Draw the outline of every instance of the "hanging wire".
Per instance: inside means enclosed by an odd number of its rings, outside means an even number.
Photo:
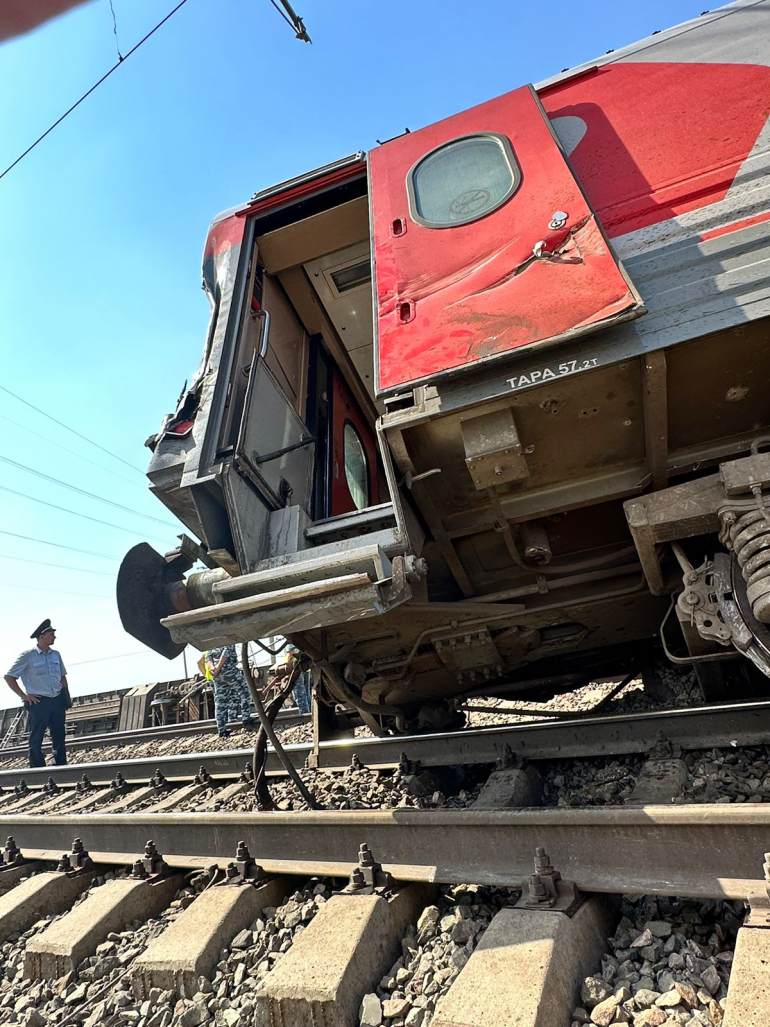
[[[178,4],[157,24],[120,60],[114,65],[89,89],[73,104],[44,132],[0,174],[0,180],[35,148],[111,75],[119,67],[135,52],[185,4],[188,0],[181,0]]]
[[[188,1],[181,0],[178,4],[133,47],[123,57],[118,49],[119,60],[91,87],[73,104],[44,132],[22,153],[0,173],[0,180],[7,174],[34,149],[86,99],[123,63],[130,57]],[[274,0],[270,0],[273,5],[290,25],[295,33],[296,38],[309,43],[312,42],[302,20],[293,10],[288,0],[281,0],[283,11]],[[113,9],[113,18],[117,46],[117,29]],[[112,10],[112,0],[109,1]]]
[[[120,64],[124,59],[121,53],[119,44],[117,28],[116,16],[113,4],[113,0],[109,0],[109,4],[112,17],[114,38],[119,61]]]

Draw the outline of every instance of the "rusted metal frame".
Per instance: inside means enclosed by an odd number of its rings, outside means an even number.
[[[467,573],[444,527],[425,486],[422,481],[412,481],[411,490],[420,511],[439,549],[464,596],[469,598],[475,595],[475,590]],[[415,474],[416,470],[408,451],[403,433],[397,429],[384,429],[385,442],[389,445],[395,461],[402,474],[409,472]]]
[[[722,805],[650,806],[638,808],[552,809],[485,812],[400,810],[356,812],[175,814],[85,815],[78,817],[78,831],[92,854],[107,854],[106,862],[114,862],[115,854],[141,851],[150,835],[171,866],[190,859],[230,860],[238,842],[243,841],[264,872],[349,875],[357,864],[358,847],[365,839],[395,879],[449,883],[472,881],[485,885],[516,886],[530,875],[535,847],[544,846],[564,876],[584,891],[744,899],[762,876],[762,857],[770,830],[770,807],[761,804]],[[1,817],[2,831],[12,831],[23,853],[37,857],[40,851],[62,851],[72,840],[72,819],[61,816]],[[698,852],[698,860],[681,858],[681,852]]]
[[[718,466],[722,462],[743,458],[748,456],[754,444],[767,438],[768,432],[766,427],[753,431],[731,436],[727,441],[706,442],[682,448],[671,453],[669,460],[669,476],[679,475],[700,469]]]
[[[507,520],[516,523],[618,499],[622,499],[643,491],[649,483],[649,476],[644,465],[640,464],[631,468],[576,482],[529,490],[523,489],[500,499]],[[486,508],[447,514],[442,521],[448,537],[452,539],[494,526],[495,521],[490,509]]]
[[[538,571],[537,567],[527,567],[519,551],[511,531],[510,525],[505,515],[498,492],[495,488],[491,488],[486,491],[490,501],[490,505],[495,514],[495,522],[494,529],[501,534],[507,551],[513,564],[526,571],[530,572],[535,578],[539,585],[543,586],[542,590],[547,592],[547,586]]]
[[[627,565],[594,570],[578,574],[570,574],[563,577],[547,579],[547,589],[540,587],[536,582],[475,597],[469,602],[495,604],[518,598],[524,599],[528,596],[541,594],[546,591],[559,590],[575,586],[608,581],[612,579],[636,573],[638,576],[638,565],[634,565]],[[584,594],[581,599],[583,603],[601,600],[605,595],[605,591],[592,591]],[[519,612],[539,612],[543,607],[529,608],[523,603],[517,606]]]
[[[654,490],[665,488],[667,481],[668,437],[667,384],[667,373],[665,353],[661,350],[653,350],[641,358],[641,366],[646,458],[651,477],[651,485]]]
[[[648,525],[640,525],[636,530],[629,520],[629,523],[645,578],[653,595],[664,595],[669,590],[663,577],[661,564],[657,554],[654,533]]]
[[[717,511],[725,499],[718,474],[665,489],[651,495],[629,500],[624,504],[627,521],[651,590],[654,595],[662,595],[670,590],[664,580],[656,548],[656,544],[718,531],[720,526]]]
[[[377,441],[395,518],[398,533],[405,548],[409,548],[409,534],[401,497],[400,489],[395,470],[393,456],[385,432],[379,419],[377,419],[375,426]]]

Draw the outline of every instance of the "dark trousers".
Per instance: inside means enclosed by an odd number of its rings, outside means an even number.
[[[38,703],[28,705],[29,747],[29,767],[41,767],[46,765],[42,750],[42,743],[46,730],[50,731],[55,765],[67,764],[65,744],[65,718],[66,714],[64,692],[55,697],[38,696]]]
[[[311,699],[312,681],[310,671],[305,671],[298,676],[296,683],[292,691],[293,698],[300,714],[306,714],[311,712]]]

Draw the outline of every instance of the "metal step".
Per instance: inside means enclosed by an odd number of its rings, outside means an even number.
[[[225,602],[240,597],[268,593],[279,589],[283,590],[306,584],[353,574],[366,574],[371,581],[381,581],[391,576],[391,561],[377,542],[356,546],[349,543],[341,546],[334,544],[330,551],[325,547],[302,551],[290,562],[267,561],[257,571],[219,582],[213,586],[213,592]]]
[[[381,614],[383,606],[380,590],[369,573],[350,573],[335,577],[325,577],[263,592],[255,592],[209,606],[179,613],[163,619],[161,623],[168,628],[174,641],[193,644],[200,649],[277,634],[285,635]]]
[[[334,516],[316,522],[305,531],[305,539],[313,545],[344,541],[359,538],[363,535],[382,531],[395,525],[395,515],[392,502],[379,505]]]

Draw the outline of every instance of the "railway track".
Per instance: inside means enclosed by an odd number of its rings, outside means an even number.
[[[315,770],[342,771],[350,765],[354,755],[368,768],[389,770],[399,765],[403,754],[425,767],[490,764],[505,756],[507,749],[530,761],[648,753],[663,735],[672,746],[684,750],[763,745],[770,736],[770,701],[705,706],[680,710],[588,717],[577,720],[506,724],[454,732],[380,738],[346,738],[328,742],[287,744],[283,747],[296,767],[301,768],[309,762]],[[120,759],[119,768],[127,785],[144,784],[159,769],[169,783],[190,783],[201,768],[216,782],[237,780],[252,755],[251,747],[176,755]],[[51,778],[61,787],[74,787],[85,774],[94,787],[107,787],[114,777],[118,764],[111,761],[81,762],[58,767],[0,769],[0,789],[12,789],[22,778],[31,790],[40,789]],[[274,752],[268,752],[268,773],[281,774],[283,770]]]
[[[625,810],[262,814],[82,816],[73,842],[70,816],[2,816],[2,829],[15,831],[0,878],[0,943],[11,937],[23,942],[23,959],[8,968],[0,1008],[45,1008],[45,1015],[24,1023],[69,1022],[179,1025],[287,1023],[377,1026],[410,1022],[568,1026],[591,1023],[760,1025],[768,1022],[768,995],[757,995],[755,961],[770,939],[766,929],[742,925],[741,902],[751,897],[751,917],[761,919],[768,888],[756,858],[769,836],[770,808],[716,806]],[[626,958],[603,956],[608,936]],[[623,920],[618,912],[618,894],[625,893]]]
[[[102,746],[117,746],[161,742],[169,740],[188,738],[216,733],[216,723],[214,719],[179,724],[159,725],[126,731],[101,734],[96,733],[67,739],[67,749],[70,753]],[[276,726],[287,727],[310,724],[310,714],[300,714],[296,708],[287,708],[280,711],[276,719]],[[25,744],[0,748],[0,758],[26,757],[28,750]],[[50,753],[50,744],[47,740],[44,746],[44,752]],[[232,728],[240,728],[239,724],[232,724]]]
[[[330,780],[329,797],[365,795],[373,780],[387,781],[394,809],[251,812],[250,749],[0,772],[0,836],[14,839],[0,866],[0,945],[8,963],[0,985],[0,1023],[151,1027],[260,1027],[265,1023],[310,1027],[455,1027],[572,1027],[580,1025],[767,1027],[770,1022],[770,942],[767,867],[762,865],[770,833],[770,803],[694,803],[674,794],[685,754],[719,748],[730,758],[752,747],[760,763],[769,734],[770,701],[683,710],[486,727],[458,733],[292,745],[287,750],[311,783]],[[517,808],[481,808],[489,782],[517,788],[535,766],[545,781],[551,763],[573,760],[607,766],[632,760],[636,782],[625,806],[522,808],[544,800],[518,792]],[[401,797],[449,779],[458,767],[479,780],[465,795],[471,808],[405,808]],[[272,788],[288,787],[271,753]]]

